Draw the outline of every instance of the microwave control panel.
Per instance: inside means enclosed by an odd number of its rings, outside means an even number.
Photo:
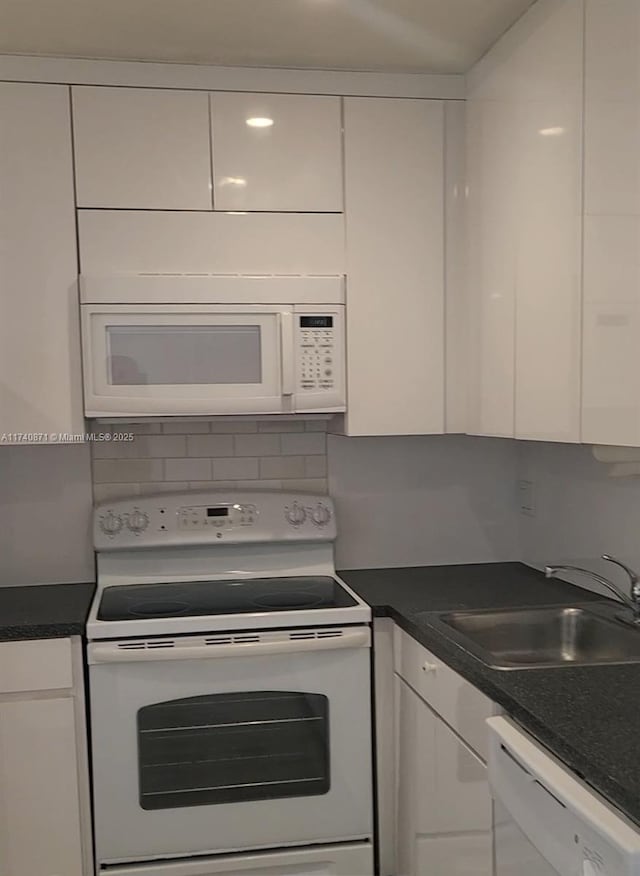
[[[325,392],[334,390],[336,369],[336,332],[335,319],[333,315],[296,314],[298,348],[299,346],[298,384],[302,392]]]

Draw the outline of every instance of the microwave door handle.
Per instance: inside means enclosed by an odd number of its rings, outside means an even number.
[[[294,332],[294,324],[293,320],[294,316],[291,311],[281,311],[280,316],[281,365],[282,375],[282,396],[293,396],[295,388],[295,379]]]

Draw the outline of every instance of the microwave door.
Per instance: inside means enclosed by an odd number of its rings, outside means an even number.
[[[239,306],[235,308],[212,305],[151,306],[139,305],[84,305],[83,310],[83,342],[86,415],[90,417],[111,416],[197,415],[283,413],[287,408],[282,392],[282,315],[278,309],[266,306]]]

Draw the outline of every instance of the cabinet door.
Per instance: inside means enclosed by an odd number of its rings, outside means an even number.
[[[16,83],[0,83],[0,337],[0,433],[19,433],[44,433],[44,441],[56,441],[58,433],[83,433],[77,289],[77,263],[69,92],[64,86]],[[24,443],[18,435],[15,443]]]
[[[72,91],[76,178],[78,207],[183,210],[208,210],[212,209],[208,100],[207,93],[151,89],[88,87],[74,87]]]
[[[486,767],[406,683],[396,676],[397,760],[396,820],[397,876],[492,876],[492,807]]]
[[[83,867],[73,698],[16,701],[0,703],[0,873],[4,876],[82,876]]]
[[[348,435],[390,435],[440,433],[444,432],[444,107],[441,101],[401,99],[350,98],[345,100],[345,174],[347,261],[348,410],[346,429]]]
[[[640,347],[640,148],[640,54],[638,50],[638,34],[640,27],[640,5],[634,0],[587,0],[586,12],[584,308],[583,403],[583,441],[593,443],[640,446],[640,370],[638,366],[638,351]]]
[[[570,442],[580,440],[581,275],[582,32],[582,0],[540,0],[470,73],[468,112],[469,233],[469,283],[472,338],[470,432],[527,439]]]
[[[220,93],[211,94],[211,112],[214,182],[214,206],[215,210],[325,212],[339,212],[343,210],[342,178],[341,109],[338,97],[274,94]]]

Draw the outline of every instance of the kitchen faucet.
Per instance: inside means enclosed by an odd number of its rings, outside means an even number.
[[[576,572],[586,575],[610,591],[631,610],[634,624],[640,625],[640,578],[633,570],[624,563],[610,555],[604,553],[601,558],[618,566],[626,572],[630,581],[630,596],[626,595],[618,586],[608,579],[591,570],[571,565],[545,565],[545,577],[550,578],[561,572]]]

